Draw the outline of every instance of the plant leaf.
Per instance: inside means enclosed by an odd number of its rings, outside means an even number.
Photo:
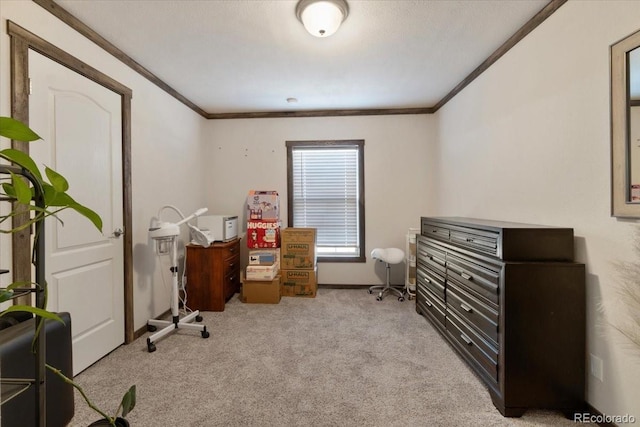
[[[28,142],[40,139],[42,138],[34,132],[27,126],[19,121],[9,117],[0,117],[0,136],[2,136],[18,141]]]
[[[49,167],[45,166],[45,173],[53,187],[59,192],[64,192],[69,189],[69,185],[67,179],[59,173]]]
[[[94,211],[78,203],[75,203],[68,206],[73,209],[77,212],[84,216],[91,221],[96,228],[102,233],[103,222],[100,216]]]
[[[31,306],[23,305],[12,305],[5,310],[0,313],[0,317],[8,313],[15,312],[28,312],[34,314],[43,318],[48,319],[55,320],[64,323],[64,321],[56,314],[41,308]]]
[[[13,291],[8,289],[2,289],[4,290],[0,290],[0,303],[10,300],[13,296]]]
[[[14,163],[26,169],[40,181],[43,181],[41,172],[32,158],[28,154],[23,152],[19,150],[9,148],[0,151],[0,157],[4,158],[9,161]]]
[[[136,386],[132,385],[122,398],[121,406],[122,410],[122,417],[125,418],[127,414],[133,410],[136,404]]]
[[[14,189],[12,184],[6,182],[1,184],[5,195],[9,197],[14,197],[16,196],[15,189]]]
[[[19,176],[11,172],[13,190],[15,191],[15,196],[18,202],[25,205],[29,205],[31,203],[32,195],[31,190],[28,184]]]

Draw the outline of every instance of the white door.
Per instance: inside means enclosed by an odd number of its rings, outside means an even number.
[[[45,224],[45,272],[48,285],[48,309],[52,311],[67,311],[71,314],[73,349],[73,372],[77,374],[124,342],[124,306],[123,239],[113,236],[114,229],[123,228],[121,96],[65,67],[31,50],[29,56],[29,70],[31,82],[31,94],[29,100],[30,126],[44,139],[30,144],[30,153],[42,169],[45,164],[65,176],[69,182],[69,193],[75,200],[97,212],[103,220],[103,234],[99,233],[90,221],[71,210],[62,211],[59,217],[63,223],[49,217]]]

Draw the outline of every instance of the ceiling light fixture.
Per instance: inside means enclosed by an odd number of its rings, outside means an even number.
[[[327,37],[335,33],[348,15],[349,9],[345,0],[300,0],[296,6],[296,16],[303,24],[309,33],[317,37]]]

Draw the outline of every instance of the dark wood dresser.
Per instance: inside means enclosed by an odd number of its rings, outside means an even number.
[[[559,409],[568,414],[585,409],[585,266],[573,262],[573,229],[464,218],[421,217],[421,234],[417,240],[416,312],[426,317],[487,385],[494,405],[505,416],[520,416],[529,408]]]
[[[205,311],[224,311],[225,303],[240,289],[240,240],[236,239],[229,242],[220,243],[216,242],[207,248],[190,244],[186,246],[186,275],[187,305],[190,309]]]

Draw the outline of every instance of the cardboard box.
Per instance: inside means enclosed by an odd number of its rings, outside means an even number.
[[[280,291],[280,278],[279,276],[270,281],[253,281],[247,280],[242,276],[242,286],[241,301],[247,303],[272,304],[278,304],[281,298]]]
[[[282,296],[305,297],[315,298],[317,291],[317,269],[309,270],[304,270],[297,269],[293,270],[280,270],[281,277],[280,292]]]
[[[245,276],[247,280],[262,281],[272,281],[278,274],[279,269],[275,263],[271,265],[248,265],[246,268],[246,274]]]
[[[277,191],[265,191],[251,190],[247,197],[247,221],[279,221],[280,217],[279,212],[279,196]]]
[[[248,265],[268,265],[275,264],[280,265],[280,248],[274,249],[253,249],[249,250],[248,259]]]
[[[249,249],[280,248],[280,222],[254,221],[247,221],[247,245]]]
[[[281,269],[314,269],[316,266],[316,228],[299,228],[289,227],[281,231]]]

